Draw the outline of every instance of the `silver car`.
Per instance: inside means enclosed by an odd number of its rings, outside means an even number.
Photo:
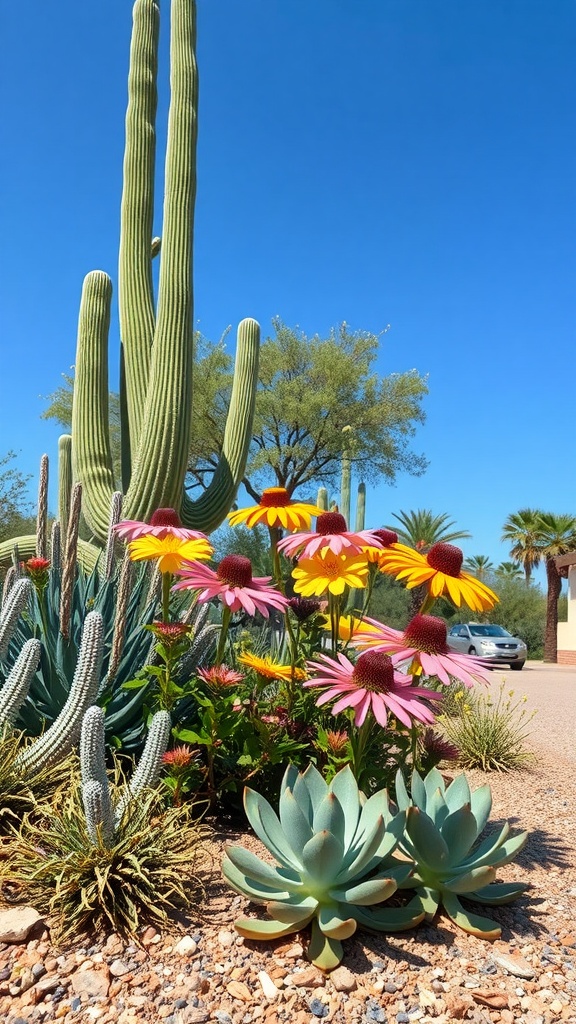
[[[522,670],[527,657],[527,648],[525,643],[520,639],[511,635],[508,631],[499,625],[482,623],[456,624],[449,630],[447,638],[448,647],[453,650],[462,653],[477,655],[491,662],[499,664],[508,664],[512,670]]]

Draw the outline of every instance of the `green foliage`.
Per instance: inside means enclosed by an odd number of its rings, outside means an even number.
[[[393,864],[391,856],[403,831],[405,818],[390,815],[386,791],[381,791],[365,801],[349,768],[343,768],[328,785],[312,765],[301,774],[291,765],[285,773],[281,789],[278,817],[268,802],[251,789],[245,789],[244,802],[246,814],[256,834],[280,866],[272,866],[242,847],[227,847],[222,867],[225,878],[234,889],[257,903],[265,904],[270,920],[240,918],[234,923],[238,932],[247,938],[268,940],[296,932],[311,923],[311,938],[308,950],[308,959],[324,970],[332,970],[343,956],[342,940],[351,936],[359,924],[375,929],[397,931],[413,926],[423,916],[397,908],[381,908],[376,906],[390,897],[410,873],[410,865]]]
[[[218,562],[227,555],[232,554],[241,555],[250,559],[254,576],[274,576],[274,566],[272,554],[270,548],[270,538],[267,528],[258,525],[250,529],[241,525],[232,528],[224,526],[211,535],[210,539],[215,549],[214,560]]]
[[[69,777],[71,764],[70,758],[65,759],[56,765],[41,767],[28,773],[23,772],[18,760],[27,743],[22,734],[4,729],[0,734],[0,834],[5,835],[12,829],[19,826],[25,814],[33,812],[37,805],[51,797],[65,778]]]
[[[503,682],[497,697],[477,690],[460,690],[452,704],[454,714],[441,716],[442,727],[447,737],[459,749],[459,763],[466,768],[478,768],[484,771],[509,771],[525,768],[533,764],[534,756],[525,746],[530,731],[528,727],[536,712],[528,713],[525,707],[525,698],[514,699],[514,692],[506,689]]]
[[[410,609],[410,594],[403,585],[390,576],[382,573],[377,573],[369,605],[365,615],[386,623],[390,626],[397,629],[404,629],[411,618]]]
[[[0,457],[0,542],[18,534],[31,533],[35,528],[35,519],[32,515],[33,506],[28,496],[28,483],[31,475],[24,475],[12,464],[16,458],[16,452],[10,451]]]
[[[27,815],[17,836],[10,845],[8,865],[4,877],[10,889],[16,888],[23,898],[54,919],[56,938],[60,941],[88,933],[93,935],[110,927],[124,936],[133,936],[145,923],[165,927],[171,912],[187,908],[198,895],[199,885],[196,873],[202,840],[209,834],[206,827],[192,821],[190,808],[164,808],[161,794],[154,790],[142,792],[124,817],[111,848],[104,843],[94,844],[88,831],[78,781],[72,777],[69,793],[61,808],[52,809],[40,824]]]
[[[481,842],[480,837],[488,821],[492,803],[490,787],[486,785],[472,792],[464,774],[459,775],[447,788],[441,774],[435,768],[423,779],[415,770],[412,775],[410,796],[400,770],[396,780],[396,797],[399,811],[406,814],[405,831],[400,843],[401,850],[415,862],[414,872],[406,881],[399,883],[401,888],[416,888],[416,896],[408,905],[415,913],[419,910],[431,921],[441,904],[450,918],[462,929],[480,938],[492,940],[500,937],[501,929],[490,920],[472,913],[461,905],[460,896],[488,905],[497,905],[511,901],[527,888],[525,884],[495,882],[497,869],[512,861],[526,843],[527,832],[510,838],[510,826],[506,822],[498,834],[491,833]]]
[[[450,520],[447,513],[435,515],[430,509],[419,509],[406,512],[402,511],[392,514],[396,522],[386,528],[396,531],[400,542],[415,548],[422,553],[426,553],[433,545],[440,542],[449,543],[470,537],[470,533],[458,529],[454,530],[455,522]]]

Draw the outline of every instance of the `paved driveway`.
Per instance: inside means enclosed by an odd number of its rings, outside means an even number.
[[[546,664],[539,661],[527,661],[523,670],[519,672],[502,669],[493,669],[490,674],[492,688],[497,691],[503,681],[507,690],[514,690],[513,701],[526,695],[526,707],[529,713],[535,709],[537,713],[529,724],[530,734],[530,744],[537,750],[553,754],[576,764],[576,666]]]

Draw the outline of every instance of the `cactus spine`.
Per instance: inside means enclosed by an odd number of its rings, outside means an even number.
[[[31,597],[33,586],[31,580],[27,578],[16,579],[11,587],[7,596],[0,615],[0,658],[4,657],[7,651],[10,640],[18,619]]]
[[[82,719],[86,711],[97,695],[102,661],[104,633],[102,616],[96,612],[89,612],[85,620],[75,673],[68,698],[60,714],[42,736],[19,754],[17,762],[24,775],[30,775],[54,764],[71,750],[80,735]]]
[[[41,644],[39,640],[31,638],[25,643],[18,657],[4,683],[0,691],[0,735],[6,727],[13,726],[20,709],[27,696],[32,679],[39,665],[41,652]]]
[[[101,708],[93,706],[86,711],[82,724],[80,747],[80,760],[82,780],[82,796],[88,831],[91,839],[97,846],[102,840],[107,847],[113,845],[116,832],[129,805],[144,789],[151,788],[157,783],[164,754],[167,748],[171,727],[171,720],[168,711],[159,711],[153,716],[147,740],[139,763],[129,783],[124,786],[114,811],[111,797],[105,761],[105,713]]]
[[[171,91],[166,158],[164,210],[157,305],[154,309],[151,261],[158,247],[152,244],[157,54],[159,11],[156,0],[136,0],[131,48],[122,205],[119,271],[119,306],[122,349],[121,364],[122,469],[125,519],[147,520],[157,507],[175,507],[186,525],[209,532],[221,522],[230,507],[245,466],[251,435],[258,367],[259,327],[254,320],[245,320],[239,325],[234,383],[220,462],[211,484],[195,503],[186,497],[183,489],[191,429],[193,332],[192,253],[196,177],[197,79],[195,56],[195,0],[171,0]],[[74,477],[83,484],[83,513],[98,543],[105,543],[111,494],[115,491],[108,425],[107,343],[112,285],[106,274],[94,270],[84,282],[80,311],[72,426]]]

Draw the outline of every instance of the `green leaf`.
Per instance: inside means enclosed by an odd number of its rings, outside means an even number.
[[[443,880],[442,891],[447,890],[451,892],[461,894],[473,892],[477,888],[483,887],[494,881],[495,875],[495,869],[491,867],[480,867],[464,873],[458,874]]]
[[[242,847],[230,846],[226,848],[226,853],[230,861],[247,877],[248,881],[273,887],[277,887],[278,891],[302,892],[302,884],[297,874],[287,868],[278,868],[266,863],[251,852]]]
[[[407,812],[406,831],[414,846],[417,864],[421,863],[436,872],[444,870],[449,861],[449,850],[439,831],[426,813],[417,807],[410,807]]]
[[[338,872],[334,878],[334,883],[342,885],[366,872],[367,868],[380,847],[384,833],[384,823],[382,817],[378,817],[374,823],[371,831],[365,834],[356,854],[351,862],[347,864],[341,864],[336,868]]]
[[[244,895],[259,902],[266,902],[272,899],[288,898],[289,892],[280,883],[276,885],[268,885],[254,881],[237,868],[228,857],[224,856],[222,863],[222,871],[225,878],[234,889]]]
[[[423,811],[426,811],[427,795],[424,783],[418,772],[414,769],[411,779],[411,795],[413,804]]]
[[[471,795],[470,788],[465,775],[462,773],[453,780],[446,790],[445,795],[445,800],[451,812],[462,805],[466,803],[471,804]]]
[[[324,830],[315,834],[302,849],[302,860],[303,868],[307,875],[321,886],[327,889],[342,863],[343,851],[342,843],[330,832]]]
[[[441,834],[449,849],[449,866],[458,866],[469,852],[477,836],[477,823],[468,803],[452,812],[446,817],[440,829]]]
[[[350,912],[361,925],[369,929],[390,932],[399,932],[415,927],[424,919],[424,912],[411,902],[405,907],[378,908],[374,909],[362,908],[356,905],[350,906]]]
[[[276,921],[270,920],[262,920],[247,918],[240,918],[234,922],[234,926],[240,935],[246,938],[256,940],[260,939],[266,941],[282,937],[290,934],[298,930],[302,926],[293,924],[286,925]]]
[[[445,791],[445,784],[442,776],[438,769],[434,767],[429,771],[424,780],[424,786],[426,794],[426,799],[427,803],[425,809],[429,816],[433,817],[429,810],[428,806],[436,796],[438,792],[443,799]]]
[[[337,798],[342,808],[345,820],[344,829],[344,848],[348,849],[358,827],[361,809],[358,786],[355,778],[348,765],[337,773],[331,781],[330,788]]]
[[[405,811],[410,806],[412,802],[408,793],[404,778],[400,769],[396,772],[395,780],[396,802],[400,811]]]
[[[329,831],[338,839],[344,851],[345,823],[345,818],[343,809],[336,795],[329,790],[317,806],[314,813],[313,824],[314,832]]]
[[[324,971],[331,971],[340,964],[343,954],[343,950],[341,942],[337,939],[333,939],[323,934],[315,918],[312,922],[311,939],[307,951],[307,955],[313,964]]]
[[[318,909],[316,917],[319,926],[324,935],[333,939],[342,940],[351,937],[355,932],[357,928],[357,923],[354,918],[346,916],[346,908],[339,905],[333,906],[326,906],[321,905]]]
[[[125,682],[121,684],[121,690],[134,690],[141,689],[148,684],[148,679],[133,679]]]
[[[477,836],[481,835],[488,821],[492,806],[492,795],[489,785],[484,785],[473,792],[471,796],[471,809],[477,823]]]
[[[426,917],[426,919],[430,921],[434,919],[440,902],[440,891],[426,887],[419,887],[416,892],[416,896],[410,903],[415,909],[420,906]]]
[[[258,793],[246,787],[244,791],[244,808],[248,819],[255,833],[279,863],[297,870],[301,865],[299,858],[295,856],[288,843],[277,816],[269,803]]]
[[[472,851],[468,858],[462,862],[462,867],[476,867],[481,866],[485,863],[491,863],[491,858],[494,852],[503,844],[510,832],[509,822],[505,822],[499,833],[494,832],[485,837],[483,841]]]
[[[365,906],[370,906],[388,899],[397,889],[397,883],[388,876],[382,875],[346,888],[331,889],[329,893],[330,897],[346,904],[355,904]]]
[[[501,934],[501,928],[489,919],[474,914],[464,909],[456,895],[446,892],[442,894],[442,903],[449,917],[461,928],[465,931],[478,937],[492,941],[499,938]]]
[[[512,882],[510,883],[494,883],[484,888],[479,889],[469,894],[469,898],[486,905],[499,905],[511,902],[529,888],[529,884],[517,883]]]
[[[287,789],[281,794],[279,804],[280,820],[285,839],[300,862],[303,848],[311,839],[313,835],[313,830],[308,818],[297,801],[293,792]]]
[[[292,924],[296,927],[303,928],[315,913],[318,906],[318,901],[311,897],[307,897],[302,900],[297,900],[293,897],[291,900],[280,902],[272,901],[266,904],[266,909],[270,916],[275,920],[285,924]]]

